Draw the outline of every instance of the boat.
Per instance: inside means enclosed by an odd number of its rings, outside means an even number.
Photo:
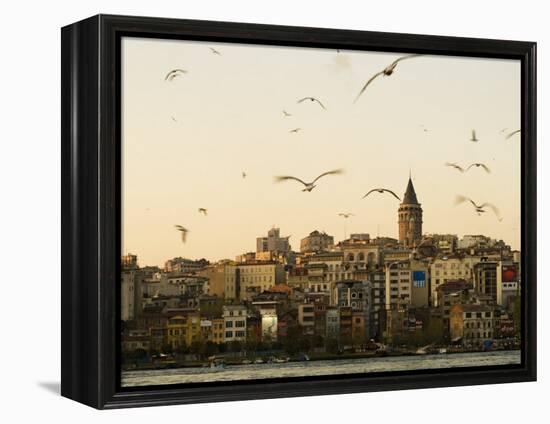
[[[241,361],[241,364],[245,365],[252,364],[252,361],[248,359],[245,359]]]
[[[221,362],[215,363],[217,362],[211,362],[210,365],[210,369],[225,369],[226,367],[225,363]]]
[[[285,363],[289,361],[289,358],[274,358],[273,361],[275,363]]]
[[[445,354],[447,353],[447,349],[445,348],[440,348],[439,351],[440,354]]]
[[[254,364],[261,364],[265,362],[260,358],[254,360]]]

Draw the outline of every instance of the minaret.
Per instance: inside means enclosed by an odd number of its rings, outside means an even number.
[[[419,243],[420,243],[422,235],[422,210],[421,206],[418,202],[412,180],[410,175],[408,183],[402,202],[399,207],[398,212],[399,236],[399,242],[408,247],[413,247]]]

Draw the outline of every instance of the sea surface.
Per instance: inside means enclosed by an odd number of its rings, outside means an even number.
[[[463,367],[520,364],[521,360],[520,350],[507,351],[406,356],[364,358],[358,359],[328,360],[274,364],[229,365],[223,369],[213,369],[200,367],[154,370],[122,371],[122,387],[135,386],[176,384],[275,378],[313,376],[340,374],[363,373],[448,368]]]

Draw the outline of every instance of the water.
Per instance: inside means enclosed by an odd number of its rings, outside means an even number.
[[[290,377],[315,376],[324,375],[362,373],[444,368],[519,364],[521,360],[520,351],[511,351],[465,353],[396,357],[382,357],[355,359],[280,363],[282,364],[257,364],[228,366],[224,369],[214,369],[197,367],[189,368],[154,370],[126,371],[122,372],[122,386],[133,386],[156,385],[207,382],[243,380]]]

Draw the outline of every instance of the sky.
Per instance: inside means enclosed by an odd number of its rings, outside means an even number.
[[[520,249],[520,136],[504,139],[507,133],[520,128],[520,61],[470,58],[435,55],[418,56],[400,62],[391,76],[381,76],[374,80],[355,104],[354,98],[368,79],[404,54],[372,52],[136,38],[126,37],[122,41],[122,253],[137,254],[140,265],[161,265],[172,257],[205,258],[214,261],[255,250],[256,237],[265,236],[272,226],[280,227],[282,235],[291,235],[290,244],[298,251],[300,240],[315,229],[325,231],[339,240],[354,232],[398,238],[397,211],[400,201],[387,194],[363,195],[372,188],[387,187],[403,197],[410,172],[423,213],[423,233],[482,234],[505,241],[515,249]],[[341,168],[345,173],[321,178],[313,192],[304,192],[297,181],[274,182],[274,175],[292,175],[309,182],[323,172]],[[487,201],[498,207],[502,221],[490,210],[478,217],[470,203],[455,205],[457,195],[467,196],[479,204]],[[464,167],[476,162],[486,163],[491,173],[475,167],[464,174],[444,165],[452,161]],[[314,102],[296,103],[305,96],[317,97],[326,107],[326,111]],[[168,72],[178,67],[187,73],[165,82]],[[175,224],[190,229],[184,244]],[[337,215],[344,211],[355,214],[347,220]],[[480,141],[470,142],[472,128]],[[208,210],[207,217],[197,211],[202,207]],[[285,118],[283,109],[292,115]]]

